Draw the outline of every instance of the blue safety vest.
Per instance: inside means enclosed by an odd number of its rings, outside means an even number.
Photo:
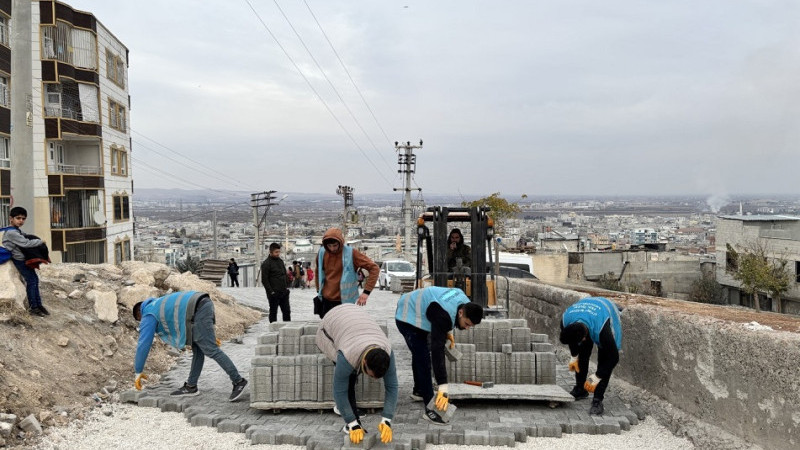
[[[340,282],[340,295],[342,303],[356,303],[359,296],[357,275],[353,263],[353,248],[344,244],[342,251],[342,263],[343,267],[342,276]],[[319,253],[318,258],[319,296],[323,299],[322,292],[325,281],[325,274],[323,262],[324,260],[325,248],[323,247]]]
[[[603,297],[591,297],[580,300],[567,308],[562,318],[562,325],[565,327],[576,322],[586,325],[589,331],[589,336],[594,343],[600,346],[600,333],[607,321],[611,321],[611,329],[618,350],[621,349],[622,337],[621,322],[617,306],[611,301]]]
[[[398,301],[395,319],[399,321],[407,323],[430,333],[432,325],[426,315],[427,310],[431,303],[438,303],[449,315],[454,326],[456,325],[456,317],[459,306],[470,302],[469,298],[465,295],[461,289],[440,287],[431,286],[413,291],[402,295]]]
[[[185,346],[191,344],[191,329],[187,327],[187,312],[191,303],[192,311],[197,301],[204,293],[193,291],[181,291],[147,301],[142,306],[142,316],[151,315],[157,319],[156,332],[164,342],[180,350]]]

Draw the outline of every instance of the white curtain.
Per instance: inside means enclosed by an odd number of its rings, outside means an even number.
[[[78,83],[79,93],[79,97],[81,105],[81,109],[83,116],[83,121],[90,122],[99,122],[99,111],[97,91],[97,87],[93,85],[81,83]]]
[[[94,34],[90,31],[72,28],[71,32],[71,36],[73,51],[73,64],[77,67],[89,69],[96,69],[96,43]]]

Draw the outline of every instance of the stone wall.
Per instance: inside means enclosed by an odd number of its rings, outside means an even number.
[[[798,448],[800,444],[800,384],[796,383],[797,363],[800,359],[800,335],[685,313],[649,304],[638,304],[634,301],[629,302],[622,314],[623,350],[619,364],[614,375],[661,398],[698,419],[765,448]],[[558,342],[560,316],[571,303],[589,295],[530,281],[512,280],[510,284],[510,317],[527,319],[533,333],[549,333],[552,342]],[[505,292],[505,281],[501,280],[497,288]],[[681,302],[677,300],[658,299],[667,302]]]

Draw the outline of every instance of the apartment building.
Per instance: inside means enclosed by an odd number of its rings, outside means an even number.
[[[787,261],[788,270],[793,274],[793,281],[787,292],[782,295],[780,308],[775,300],[765,295],[758,297],[762,309],[800,315],[800,217],[780,215],[726,215],[717,217],[716,240],[716,281],[723,286],[724,296],[728,303],[752,307],[754,303],[752,298],[741,290],[741,284],[733,278],[737,262],[731,253],[726,250],[729,243],[737,252],[745,252],[753,243],[758,242],[766,248],[768,257]]]
[[[11,103],[4,108],[0,104],[0,167],[5,166],[0,173],[0,199],[4,208],[19,205],[29,210],[28,230],[48,241],[53,262],[116,263],[131,259],[133,254],[132,179],[130,160],[131,142],[128,116],[130,105],[128,90],[128,49],[89,12],[80,11],[58,1],[0,0],[0,9],[6,34],[10,25],[13,37],[5,46],[0,41],[0,53],[9,52],[11,67],[3,67],[0,54],[0,85],[10,77]],[[3,158],[2,139],[6,139],[7,156]],[[8,177],[8,188],[2,183]]]

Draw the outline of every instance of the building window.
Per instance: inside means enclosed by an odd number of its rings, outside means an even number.
[[[109,123],[112,128],[125,132],[126,130],[126,112],[125,107],[118,103],[113,100],[109,99]]]
[[[125,221],[129,220],[130,215],[129,200],[129,195],[113,195],[114,221]]]
[[[795,264],[796,282],[800,283],[800,261],[796,261]]]
[[[116,175],[128,176],[128,155],[125,149],[120,147],[112,146],[111,149],[111,173]]]
[[[46,25],[42,27],[42,59],[56,59],[80,68],[89,69],[96,69],[97,52],[96,38],[95,34],[89,30],[74,28],[64,22],[59,21],[55,26]]]
[[[10,168],[10,143],[9,138],[4,136],[0,136],[0,168]]]
[[[10,198],[0,198],[0,227],[5,227],[9,225],[8,219],[10,208]]]
[[[0,15],[0,44],[7,46],[9,46],[9,28],[8,26],[9,20],[5,15]]]
[[[738,254],[730,251],[726,251],[726,265],[725,270],[729,273],[734,273],[738,271]]]
[[[9,83],[9,78],[4,75],[0,75],[0,106],[9,107],[10,105],[10,95],[8,81]]]
[[[125,87],[124,75],[125,65],[121,57],[112,52],[110,49],[106,48],[106,69],[107,77],[114,83],[123,88]]]
[[[130,239],[125,239],[114,244],[115,264],[119,264],[124,261],[131,261],[131,250]]]

